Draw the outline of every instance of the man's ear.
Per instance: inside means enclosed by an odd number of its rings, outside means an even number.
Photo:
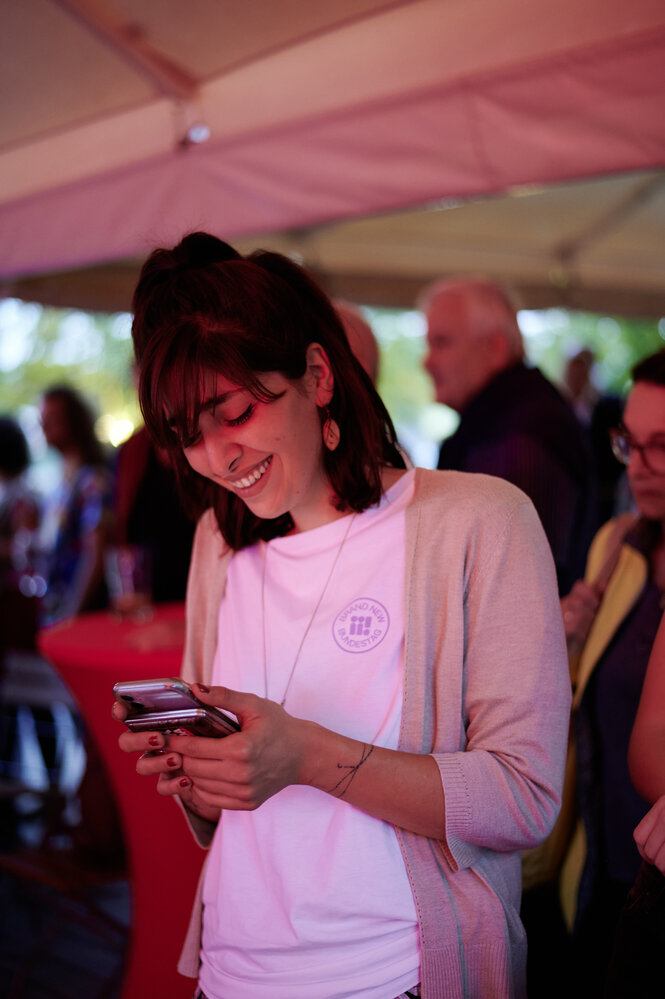
[[[307,387],[312,393],[316,405],[321,408],[330,404],[334,390],[334,375],[326,352],[320,344],[314,342],[309,344],[306,351],[306,360],[307,366],[305,375]]]
[[[513,352],[506,336],[501,331],[494,331],[487,336],[487,354],[492,374],[496,374],[511,366],[514,362]]]

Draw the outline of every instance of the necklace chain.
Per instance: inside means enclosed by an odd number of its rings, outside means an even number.
[[[337,551],[330,570],[320,595],[302,637],[292,665],[283,695],[279,703],[283,708],[305,642],[327,590],[357,514],[355,512],[350,519]],[[268,696],[267,651],[266,644],[266,623],[265,590],[267,558],[268,548],[267,543],[263,550],[263,560],[261,594],[262,622],[263,655],[265,697]]]

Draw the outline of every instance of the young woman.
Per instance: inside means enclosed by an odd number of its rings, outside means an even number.
[[[42,602],[43,624],[51,624],[82,612],[101,609],[107,605],[108,597],[104,575],[104,552],[110,536],[112,482],[102,446],[95,434],[93,413],[84,397],[76,390],[66,385],[54,385],[44,392],[41,413],[43,434],[48,445],[58,451],[62,460],[62,479],[53,494],[48,497],[42,523],[42,543],[45,549],[46,593]]]
[[[180,967],[207,997],[394,999],[398,995],[506,997],[524,995],[525,940],[520,921],[520,851],[543,840],[557,817],[570,699],[564,639],[552,559],[534,507],[514,486],[488,477],[404,469],[388,413],[350,349],[333,306],[301,270],[279,254],[257,253],[245,259],[225,244],[200,232],[148,258],[135,295],[134,336],[145,420],[158,444],[171,450],[185,492],[200,513],[190,571],[183,675],[203,701],[236,715],[242,731],[222,739],[123,732],[121,749],[141,753],[139,773],[159,775],[158,792],[178,797],[200,842],[210,849]]]

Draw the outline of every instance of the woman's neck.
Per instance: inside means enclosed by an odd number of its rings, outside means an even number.
[[[351,512],[348,508],[341,510],[337,507],[338,499],[331,489],[318,504],[309,506],[306,510],[292,511],[291,515],[294,525],[289,534],[300,533],[320,527],[346,516]],[[381,473],[382,483],[382,490],[384,494],[404,475],[406,470],[388,466],[384,466]]]

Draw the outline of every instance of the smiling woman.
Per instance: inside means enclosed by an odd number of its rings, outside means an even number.
[[[228,484],[238,482],[270,459],[272,486],[288,489],[286,478],[292,473],[287,449],[298,450],[300,445],[280,438],[291,433],[317,440],[319,472],[327,484],[312,482],[312,470],[298,471],[300,498],[310,485],[331,494],[325,502],[336,518],[351,508],[360,511],[381,497],[381,465],[404,467],[390,417],[364,370],[351,353],[342,326],[330,302],[300,268],[278,254],[257,252],[246,259],[205,233],[188,237],[172,251],[157,251],[146,263],[134,302],[134,339],[140,371],[139,395],[146,422],[161,445],[172,452],[185,493],[199,514],[209,505],[214,506],[222,535],[236,549],[259,537],[266,539],[293,527],[290,502],[277,503],[258,514]],[[320,448],[322,426],[329,416],[340,430],[340,444],[334,451]],[[279,439],[275,467],[271,467],[273,454],[251,444],[268,429]],[[210,266],[192,266],[209,252]],[[230,430],[246,426],[239,439]],[[157,325],[164,335],[149,337]],[[221,491],[210,484],[216,482],[227,487]]]
[[[552,557],[534,508],[522,493],[498,479],[405,468],[390,418],[369,377],[354,356],[332,304],[301,269],[279,254],[258,252],[246,258],[210,235],[198,233],[147,259],[135,294],[133,334],[139,369],[141,406],[151,434],[172,455],[182,489],[198,519],[187,594],[187,630],[182,674],[202,702],[237,716],[242,730],[219,740],[175,732],[122,732],[120,747],[140,755],[137,772],[158,777],[157,791],[179,800],[199,842],[211,850],[180,967],[209,999],[240,993],[253,999],[330,999],[341,994],[370,999],[407,995],[515,997],[524,993],[525,945],[520,919],[520,851],[543,840],[555,819],[561,783],[570,693]]]

